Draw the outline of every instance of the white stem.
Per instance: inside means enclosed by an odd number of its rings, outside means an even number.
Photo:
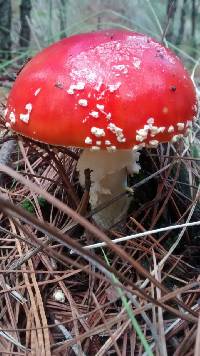
[[[107,152],[106,150],[92,151],[85,149],[82,154],[77,164],[77,169],[79,172],[79,177],[81,185],[84,186],[85,182],[84,170],[88,168],[92,170],[91,175],[91,179],[92,183],[90,193],[90,202],[92,209],[105,202],[111,199],[113,195],[117,194],[126,190],[127,186],[127,172],[131,174],[134,173],[138,173],[140,166],[136,163],[139,157],[139,153],[132,150],[118,150],[114,152]],[[126,215],[130,203],[130,199],[128,196],[124,196],[123,198],[104,209],[100,212],[94,215],[94,219],[99,226],[104,228],[108,228]]]

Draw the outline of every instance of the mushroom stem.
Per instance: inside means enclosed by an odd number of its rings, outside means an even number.
[[[91,179],[90,200],[91,208],[93,209],[111,199],[113,195],[123,192],[127,189],[127,173],[131,174],[138,173],[140,167],[138,163],[139,153],[132,150],[118,150],[114,152],[107,152],[106,150],[92,151],[85,149],[82,153],[77,164],[77,169],[79,172],[79,177],[81,185],[84,186],[84,181],[85,177],[84,172],[86,168],[91,169]],[[130,202],[130,197],[124,196],[123,198],[115,202],[101,211],[94,215],[94,219],[98,226],[105,228],[109,228],[122,218],[126,216]]]

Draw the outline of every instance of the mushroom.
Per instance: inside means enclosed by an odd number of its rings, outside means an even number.
[[[22,70],[17,78],[9,95],[6,112],[6,126],[23,135],[39,141],[55,145],[70,146],[76,146],[84,149],[77,164],[81,185],[84,186],[84,172],[87,167],[92,170],[91,177],[92,183],[90,195],[90,201],[92,208],[110,199],[113,194],[123,192],[127,186],[127,173],[137,173],[140,169],[138,162],[140,149],[144,147],[156,147],[161,142],[175,141],[186,134],[197,114],[198,106],[195,88],[191,79],[181,61],[175,54],[153,39],[143,34],[118,30],[108,30],[97,32],[76,35],[62,40],[45,49],[35,56]],[[125,195],[122,200],[103,210],[94,216],[98,226],[109,227],[127,212],[129,204],[129,197]]]

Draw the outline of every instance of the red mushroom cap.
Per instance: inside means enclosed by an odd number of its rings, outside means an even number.
[[[26,65],[17,78],[9,95],[6,116],[7,126],[27,137],[52,144],[66,146],[91,147],[95,150],[102,149],[114,150],[115,148],[126,149],[134,147],[151,146],[156,146],[158,142],[165,142],[185,133],[197,113],[197,102],[195,90],[193,83],[179,58],[169,50],[151,38],[142,34],[118,30],[110,30],[72,36],[55,43],[38,54]]]

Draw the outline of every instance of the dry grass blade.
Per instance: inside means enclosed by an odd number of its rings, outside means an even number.
[[[69,332],[63,325],[59,325],[58,321],[56,320],[55,319],[55,324],[58,324],[58,328],[60,329],[64,336],[66,340],[68,340],[73,339],[71,334]],[[80,355],[80,350],[78,346],[77,345],[73,345],[72,348],[73,351],[75,355],[78,355],[76,356]],[[85,353],[82,352],[81,355],[85,356]]]
[[[130,323],[129,319],[128,321],[119,326],[116,331],[112,334],[112,337],[110,337],[98,352],[96,355],[97,356],[101,356],[105,355],[107,351],[108,351],[111,346],[113,342],[113,337],[116,341],[128,327]]]
[[[27,348],[25,347],[18,342],[14,337],[7,332],[3,331],[0,331],[0,333],[1,337],[2,337],[9,341],[10,343],[15,345],[20,349],[24,351],[30,351],[29,349],[25,349]]]
[[[158,332],[160,344],[162,348],[161,349],[161,355],[166,356],[167,356],[167,351],[164,327],[163,309],[159,307],[158,307],[158,313],[157,311],[158,319],[157,321],[158,325]],[[153,252],[154,268],[155,274],[155,278],[159,280],[161,283],[161,268],[157,266],[156,257],[154,251],[151,252]],[[161,299],[161,293],[160,289],[156,288],[157,298],[160,299]]]
[[[198,324],[196,336],[195,347],[194,353],[194,356],[198,356],[200,353],[200,317],[199,315]]]

